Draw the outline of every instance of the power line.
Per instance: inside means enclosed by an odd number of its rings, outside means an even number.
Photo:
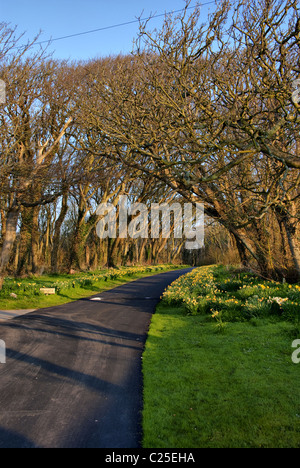
[[[196,5],[165,13],[158,14],[156,15],[130,21],[116,24],[95,29],[64,36],[59,37],[51,39],[36,42],[32,45],[37,45],[50,44],[54,42],[90,34],[107,30],[121,27],[129,25],[138,23],[141,21],[145,21],[161,17],[167,15],[179,13],[185,10],[195,9],[197,5]],[[216,0],[203,3],[198,6],[204,6],[217,3]],[[27,45],[22,46],[18,46],[14,47],[19,49],[27,47]]]

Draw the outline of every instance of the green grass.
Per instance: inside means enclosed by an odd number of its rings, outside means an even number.
[[[2,291],[0,291],[0,310],[8,310],[35,309],[59,305],[93,295],[137,279],[180,268],[185,268],[185,266],[171,265],[155,265],[157,266],[137,267],[132,267],[116,269],[102,270],[91,272],[80,273],[73,275],[52,275],[34,276],[22,279],[6,278]],[[47,296],[39,292],[42,287],[52,288],[56,288],[56,294]],[[17,295],[17,298],[11,298],[12,293]]]
[[[259,316],[259,310],[252,316],[241,317],[240,311],[235,315],[227,315],[232,321],[221,322],[222,326],[211,315],[212,309],[190,311],[184,302],[176,305],[164,300],[158,307],[152,321],[143,357],[144,393],[143,426],[144,430],[143,448],[267,448],[300,447],[300,366],[292,362],[292,341],[300,338],[300,328],[297,313],[292,317],[292,311],[287,315],[271,309]],[[225,276],[234,282],[233,270],[222,269],[222,280]],[[227,293],[223,291],[223,301],[228,299]],[[217,279],[217,268],[211,287]],[[283,285],[284,292],[292,289]],[[192,290],[198,287],[194,282]]]
[[[216,319],[228,322],[239,321],[246,321],[250,319],[274,316],[279,316],[285,319],[300,320],[300,288],[298,284],[291,285],[287,283],[283,284],[272,281],[266,281],[256,276],[245,273],[232,267],[210,266],[197,269],[188,274],[181,277],[172,284],[163,295],[164,303],[171,305],[183,305],[187,313],[194,315],[209,314],[216,314]]]

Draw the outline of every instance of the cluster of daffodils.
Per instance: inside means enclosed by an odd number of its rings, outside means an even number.
[[[270,297],[268,301],[270,303],[276,303],[280,306],[289,300],[288,298],[274,297]]]
[[[257,277],[237,274],[234,269],[227,269],[223,267],[213,266],[211,267],[200,267],[179,278],[167,288],[162,297],[165,304],[183,306],[188,313],[194,315],[202,313],[210,314],[213,319],[218,320],[222,317],[228,320],[237,320],[271,314],[279,310],[291,317],[300,316],[300,286],[283,284],[273,281],[263,281]]]
[[[185,303],[188,308],[191,304],[195,308],[199,295],[199,291],[203,292],[207,292],[207,294],[211,294],[215,291],[214,278],[211,267],[201,267],[203,268],[196,269],[180,277],[170,285],[162,295],[162,299],[168,304]]]
[[[108,269],[107,271],[99,273],[92,273],[85,275],[79,274],[75,274],[65,280],[51,281],[44,282],[42,277],[35,282],[30,282],[24,281],[22,282],[8,279],[4,284],[2,292],[2,295],[5,295],[15,293],[18,295],[40,295],[40,288],[44,287],[55,288],[58,294],[63,291],[78,287],[81,288],[87,287],[101,281],[106,281],[110,279],[117,279],[138,274],[149,272],[159,272],[165,268],[165,267],[161,265],[156,266],[142,266],[124,267],[119,269],[115,268]]]

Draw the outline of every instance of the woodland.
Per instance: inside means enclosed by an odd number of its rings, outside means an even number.
[[[296,0],[243,0],[232,2],[225,0],[216,3],[216,10],[204,19],[200,7],[190,10],[190,1],[179,15],[167,15],[160,30],[151,30],[151,21],[142,21],[131,54],[98,58],[83,62],[57,61],[37,43],[38,37],[22,48],[22,35],[8,24],[0,23],[0,78],[6,85],[6,99],[0,106],[0,290],[6,276],[93,270],[102,266],[113,267],[124,265],[171,263],[185,264],[238,263],[266,278],[296,282],[300,280],[300,229],[299,225],[300,185],[300,18]],[[198,251],[185,251],[185,240],[174,236],[142,239],[118,238],[99,239],[96,229],[99,218],[97,208],[100,203],[110,203],[118,209],[118,200],[125,194],[131,203],[142,203],[150,207],[151,203],[203,203],[205,210],[205,247]]]

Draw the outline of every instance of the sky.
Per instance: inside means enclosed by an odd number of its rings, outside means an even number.
[[[184,0],[10,0],[0,0],[0,22],[9,23],[11,27],[16,25],[19,34],[26,33],[20,43],[22,45],[32,39],[41,31],[38,41],[48,41],[51,37],[53,41],[47,50],[53,52],[53,57],[58,59],[85,60],[97,57],[104,57],[121,53],[125,54],[132,52],[133,40],[138,31],[138,23],[124,25],[117,27],[112,26],[134,21],[139,17],[146,18],[154,14],[158,15],[184,8],[185,4]],[[207,19],[208,12],[215,10],[215,4],[202,6],[203,22]],[[55,39],[100,28],[108,28],[104,30],[60,40]],[[151,20],[150,24],[151,30],[162,25],[163,17]],[[196,5],[197,0],[191,2],[191,6]],[[210,0],[203,0],[204,4]]]

